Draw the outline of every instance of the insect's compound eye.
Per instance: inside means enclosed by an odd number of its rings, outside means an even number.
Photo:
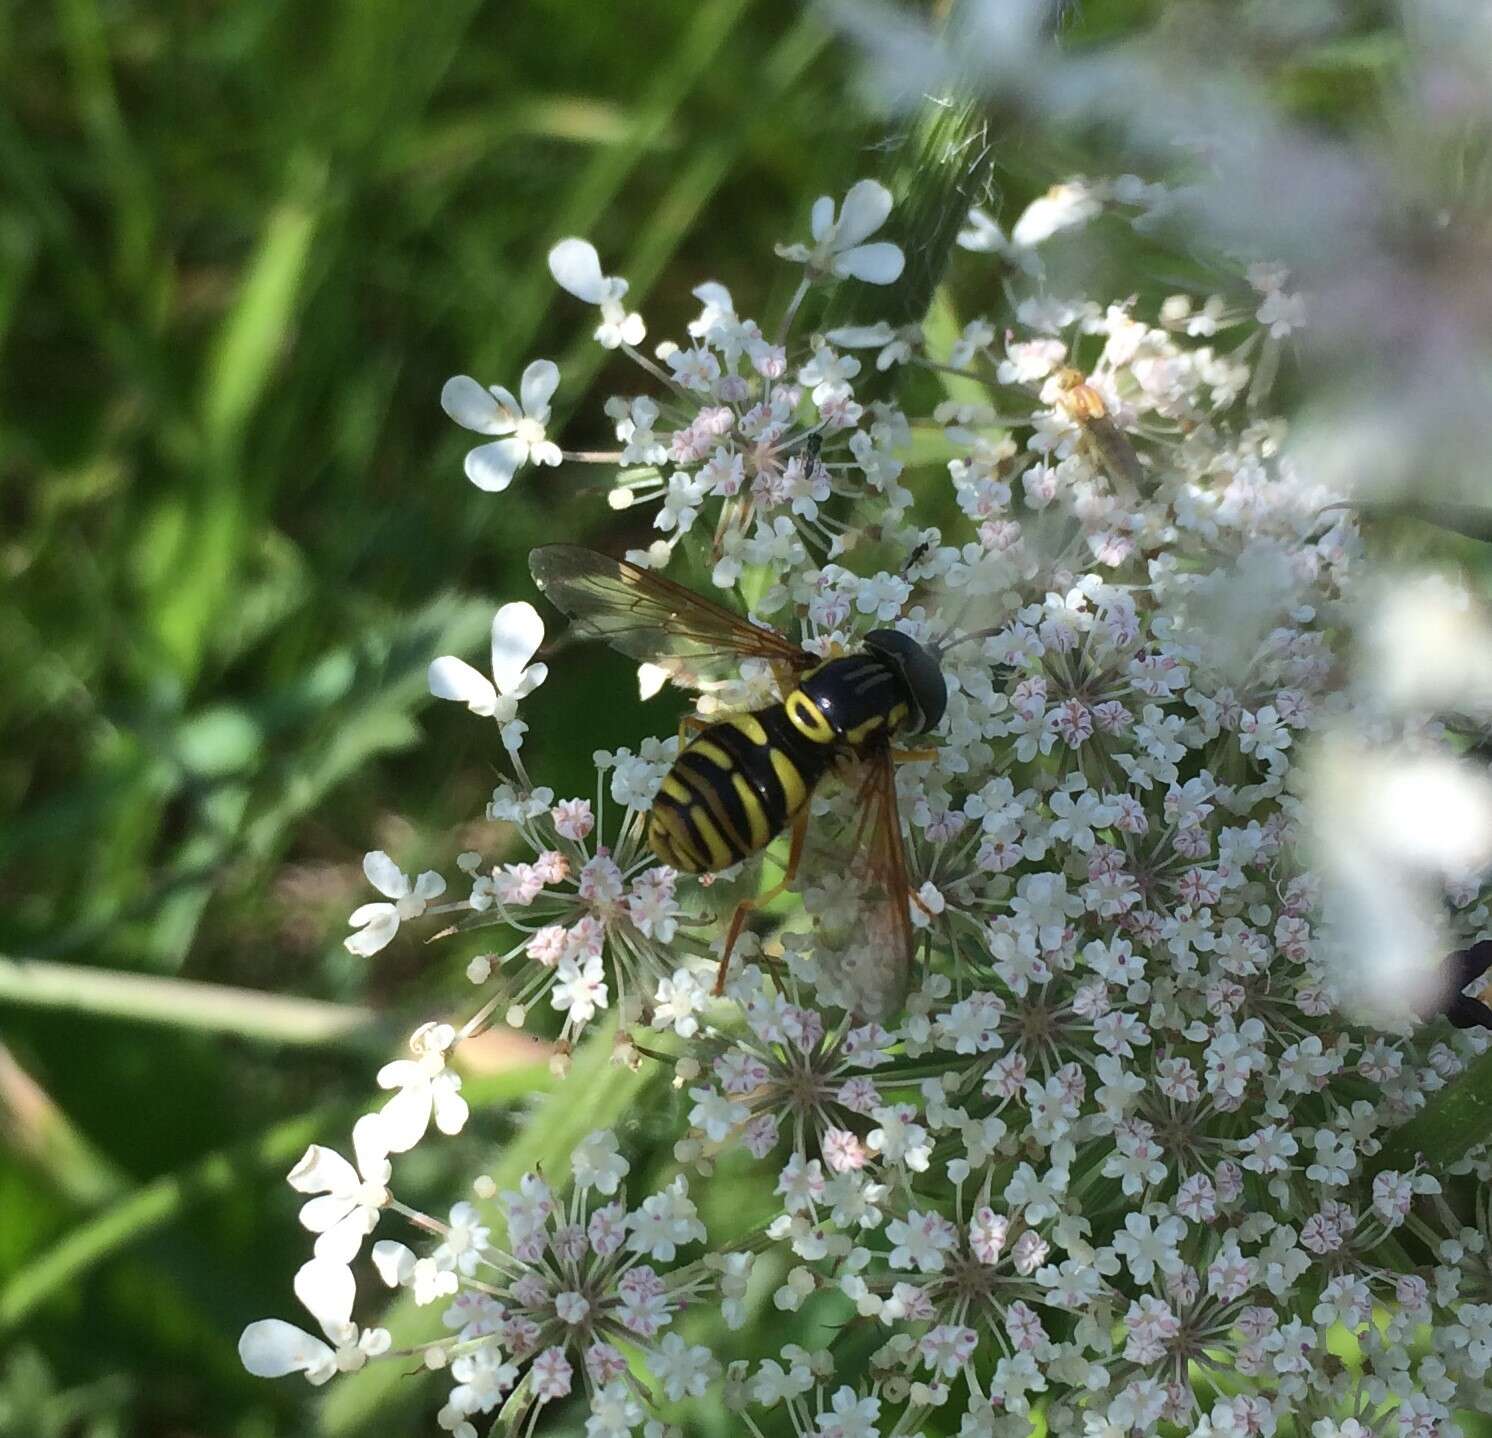
[[[865,647],[891,664],[901,676],[920,714],[920,722],[914,732],[927,733],[936,728],[945,713],[947,705],[947,686],[938,661],[928,649],[909,636],[897,630],[875,630],[865,636]]]

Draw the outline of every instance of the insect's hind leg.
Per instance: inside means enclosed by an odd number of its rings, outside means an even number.
[[[706,719],[696,713],[690,712],[681,717],[678,732],[678,742],[680,752],[686,747],[691,735],[695,735],[710,727],[712,721]]]
[[[723,949],[713,993],[718,997],[723,994],[731,954],[751,911],[765,906],[786,890],[796,877],[801,862],[808,822],[808,806],[805,805],[793,822],[790,837],[789,855],[782,879],[770,889],[739,902],[734,912]]]

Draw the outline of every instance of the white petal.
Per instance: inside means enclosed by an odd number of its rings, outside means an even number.
[[[413,897],[427,903],[445,893],[446,885],[444,877],[434,870],[421,872],[414,885]]]
[[[370,903],[359,907],[348,918],[356,930],[344,939],[344,946],[350,953],[362,957],[370,957],[383,949],[397,933],[400,920],[397,905],[389,903]]]
[[[734,314],[733,300],[729,291],[723,284],[713,281],[707,281],[693,289],[691,293],[704,304],[724,314]]]
[[[432,1110],[432,1093],[430,1083],[407,1085],[388,1102],[380,1112],[387,1143],[391,1152],[402,1153],[413,1148],[426,1133]]]
[[[407,1282],[412,1274],[416,1261],[416,1255],[406,1245],[390,1240],[381,1240],[373,1245],[371,1255],[374,1267],[385,1284],[393,1289]]]
[[[392,1337],[387,1329],[377,1327],[363,1330],[358,1342],[358,1347],[362,1353],[368,1357],[376,1357],[388,1352],[392,1346]]]
[[[557,444],[546,439],[533,444],[530,449],[529,458],[530,462],[537,466],[556,467],[563,461],[563,453]]]
[[[474,713],[484,716],[493,714],[497,706],[497,692],[490,680],[464,661],[454,656],[441,656],[430,664],[427,673],[427,681],[430,693],[435,697],[462,702]]]
[[[295,1293],[309,1313],[317,1320],[329,1337],[337,1341],[350,1320],[355,1294],[355,1280],[349,1267],[321,1259],[311,1259],[296,1272],[293,1284]]]
[[[550,272],[556,283],[575,296],[589,303],[599,304],[608,292],[596,249],[586,241],[576,238],[568,238],[556,244],[549,253],[548,260]]]
[[[853,277],[868,283],[891,284],[901,275],[904,265],[904,254],[898,246],[890,242],[877,242],[859,246],[836,256],[833,266],[834,273],[842,277]]]
[[[835,233],[835,249],[842,249],[857,245],[884,224],[892,209],[893,197],[885,186],[874,180],[863,180],[856,183],[848,192],[843,203]]]
[[[327,1193],[311,1199],[301,1206],[299,1221],[309,1232],[321,1234],[334,1229],[346,1219],[348,1215],[356,1210],[356,1204],[345,1195]]]
[[[660,692],[669,679],[669,670],[655,664],[644,662],[638,668],[639,699],[644,700],[650,699]]]
[[[528,666],[524,669],[517,685],[506,697],[516,701],[530,694],[546,680],[548,672],[547,665],[541,663]]]
[[[265,1319],[248,1325],[240,1336],[238,1347],[240,1360],[247,1371],[255,1376],[270,1378],[303,1371],[313,1383],[323,1382],[335,1372],[335,1354],[323,1341],[280,1319]]]
[[[384,851],[373,851],[366,854],[363,863],[363,871],[369,883],[388,898],[396,900],[407,896],[410,892],[410,880]]]
[[[530,660],[543,642],[545,631],[542,618],[531,604],[522,601],[503,605],[494,616],[491,629],[491,656],[492,674],[498,690],[504,694],[511,694],[517,687]]]
[[[810,227],[814,241],[822,241],[833,226],[834,214],[834,203],[831,196],[821,196],[815,201],[811,213]]]
[[[389,1148],[380,1118],[374,1114],[365,1114],[355,1124],[352,1131],[352,1141],[358,1171],[367,1182],[378,1184],[387,1184],[391,1171],[387,1159]]]
[[[435,1120],[437,1127],[443,1134],[452,1135],[459,1133],[464,1126],[469,1114],[469,1106],[459,1093],[459,1078],[453,1074],[442,1074],[431,1086],[434,1103]]]
[[[513,481],[513,474],[518,473],[518,467],[528,459],[528,445],[522,440],[497,440],[489,445],[480,445],[466,454],[466,477],[479,489],[485,489],[490,494],[501,494]]]
[[[376,1211],[356,1206],[342,1220],[320,1233],[313,1247],[315,1258],[337,1264],[347,1265],[357,1256],[363,1240],[376,1226],[378,1215]]]
[[[549,403],[559,384],[560,373],[558,368],[551,360],[542,359],[531,362],[526,368],[521,379],[520,390],[524,415],[542,422],[548,417]]]
[[[508,487],[516,470],[527,460],[529,449],[527,442],[509,438],[484,445],[470,451],[465,458],[464,471],[473,484],[487,492],[501,492]]]
[[[448,416],[464,427],[478,433],[496,435],[510,433],[516,425],[518,415],[504,408],[490,391],[469,376],[461,375],[447,381],[441,392],[441,405]]]
[[[311,1145],[287,1176],[287,1181],[294,1190],[304,1193],[350,1192],[359,1182],[357,1172],[348,1161],[335,1151],[320,1145]]]
[[[413,1083],[422,1082],[426,1077],[423,1066],[413,1060],[395,1060],[385,1065],[377,1072],[376,1079],[378,1086],[384,1089],[401,1088]]]

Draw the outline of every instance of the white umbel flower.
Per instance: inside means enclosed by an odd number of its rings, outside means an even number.
[[[529,663],[544,640],[544,623],[535,608],[524,601],[501,606],[492,620],[490,658],[492,680],[456,656],[440,656],[430,664],[427,677],[430,693],[436,697],[463,703],[476,715],[495,718],[503,727],[504,745],[511,750],[519,747],[526,726],[517,721],[517,702],[534,691],[547,679],[547,665]]]
[[[343,940],[348,952],[367,958],[380,951],[393,939],[402,921],[420,917],[430,902],[445,891],[445,880],[436,871],[424,871],[413,881],[383,851],[372,851],[365,855],[363,869],[370,884],[392,902],[363,904],[349,916],[349,922],[356,931]]]
[[[810,226],[814,241],[813,247],[797,244],[776,247],[779,257],[805,264],[811,277],[831,275],[882,285],[894,283],[904,268],[905,257],[898,246],[888,241],[863,243],[886,222],[893,205],[893,197],[887,188],[874,180],[860,180],[849,190],[837,214],[831,196],[821,196],[812,207]]]
[[[358,1253],[364,1237],[373,1231],[380,1214],[389,1201],[387,1185],[391,1176],[388,1141],[380,1117],[366,1114],[353,1126],[352,1138],[356,1167],[336,1152],[319,1145],[310,1146],[286,1179],[297,1192],[316,1194],[300,1210],[301,1225],[318,1235],[315,1246],[316,1257],[346,1264]]]
[[[547,438],[545,427],[550,417],[550,402],[561,377],[554,362],[541,359],[528,364],[520,383],[521,404],[503,386],[482,387],[475,379],[461,374],[447,381],[441,393],[442,409],[460,425],[479,434],[503,437],[469,451],[464,462],[465,474],[479,488],[491,492],[506,490],[517,470],[525,464],[558,466],[562,458],[560,448]]]
[[[279,1377],[300,1371],[313,1386],[323,1384],[338,1372],[354,1372],[369,1359],[387,1353],[392,1341],[387,1329],[375,1328],[360,1331],[350,1320],[356,1286],[351,1271],[345,1265],[317,1257],[304,1265],[295,1275],[294,1288],[298,1298],[320,1325],[330,1344],[280,1319],[268,1319],[249,1324],[241,1334],[237,1351],[247,1371],[259,1377]]]
[[[588,241],[572,237],[561,241],[552,248],[548,257],[550,271],[557,284],[576,297],[601,309],[602,320],[593,337],[605,348],[614,350],[624,345],[634,347],[645,339],[646,329],[640,313],[627,313],[622,303],[629,287],[625,278],[603,275],[597,251]]]
[[[377,1072],[377,1083],[381,1088],[399,1090],[379,1112],[389,1152],[402,1153],[414,1147],[424,1135],[433,1116],[438,1129],[449,1136],[460,1132],[469,1114],[469,1106],[460,1095],[461,1079],[447,1067],[447,1056],[456,1039],[451,1024],[426,1023],[416,1030],[408,1043],[414,1058],[392,1061]]]

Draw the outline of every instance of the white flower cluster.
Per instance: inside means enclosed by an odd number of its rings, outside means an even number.
[[[618,506],[654,502],[659,541],[633,559],[659,568],[697,526],[709,531],[714,580],[821,654],[888,624],[938,649],[950,696],[931,748],[897,771],[919,966],[905,1007],[868,1022],[801,914],[738,945],[723,1000],[714,1003],[706,882],[660,866],[646,850],[645,816],[677,745],[598,755],[596,796],[558,799],[527,776],[516,704],[543,678],[535,611],[509,604],[494,625],[492,682],[455,658],[432,666],[431,690],[500,720],[515,773],[488,808],[529,846],[530,858],[494,865],[469,854],[461,925],[497,924],[509,946],[469,970],[519,1024],[546,993],[568,1040],[608,1007],[668,1071],[677,1094],[679,1175],[633,1210],[618,1194],[629,1165],[608,1133],[580,1145],[568,1201],[535,1174],[500,1199],[505,1241],[473,1204],[458,1204],[426,1257],[389,1241],[374,1246],[377,1271],[424,1302],[445,1301],[452,1335],[421,1350],[457,1380],[440,1423],[465,1436],[480,1412],[527,1433],[536,1407],[585,1390],[588,1434],[658,1433],[669,1405],[725,1401],[744,1430],[844,1438],[1124,1435],[1452,1435],[1456,1409],[1492,1410],[1492,1240],[1484,1149],[1459,1164],[1480,1182],[1473,1210],[1428,1172],[1376,1163],[1387,1137],[1486,1046],[1482,1035],[1397,1017],[1374,1029],[1352,1007],[1315,841],[1302,757],[1342,730],[1366,747],[1410,737],[1428,755],[1445,739],[1433,716],[1381,709],[1342,672],[1366,582],[1354,520],[1288,456],[1284,423],[1242,405],[1266,356],[1306,315],[1279,272],[1257,267],[1228,294],[1174,295],[1154,310],[1047,292],[1036,250],[1108,206],[1153,215],[1164,192],[1127,180],[1059,187],[1002,234],[976,213],[964,246],[1026,256],[1008,327],[978,316],[941,344],[884,325],[772,340],[713,283],[685,344],[638,353],[645,329],[587,243],[567,240],[550,255],[556,280],[603,314],[597,340],[640,361],[650,392],[610,400]],[[291,1175],[317,1246],[296,1287],[328,1341],[269,1320],[244,1334],[249,1368],[324,1379],[389,1349],[386,1333],[352,1327],[349,1263],[389,1206],[390,1155],[466,1116],[445,1060],[456,1033],[422,1029],[414,1058],[379,1075],[396,1099],[353,1131],[357,1165],[315,1148]],[[813,244],[779,249],[814,283],[838,276],[889,284],[902,268],[895,245],[871,241],[891,197],[869,181],[813,210]],[[551,463],[542,427],[555,376],[531,365],[522,400],[453,380],[445,406],[461,423],[505,438],[468,458],[475,482],[500,489],[524,459]],[[708,1296],[726,1332],[765,1312],[833,1342],[749,1362],[690,1343],[669,1326],[684,1301]],[[368,877],[392,902],[359,909],[349,948],[372,953],[444,887],[370,854]],[[732,1228],[706,1234],[684,1182],[726,1157],[757,1176],[761,1201]],[[947,396],[925,415],[857,398],[858,347],[943,380]],[[1468,864],[1435,871],[1451,937],[1482,938],[1492,922]],[[771,675],[749,667],[713,706],[772,702]],[[621,815],[602,843],[607,795]]]

